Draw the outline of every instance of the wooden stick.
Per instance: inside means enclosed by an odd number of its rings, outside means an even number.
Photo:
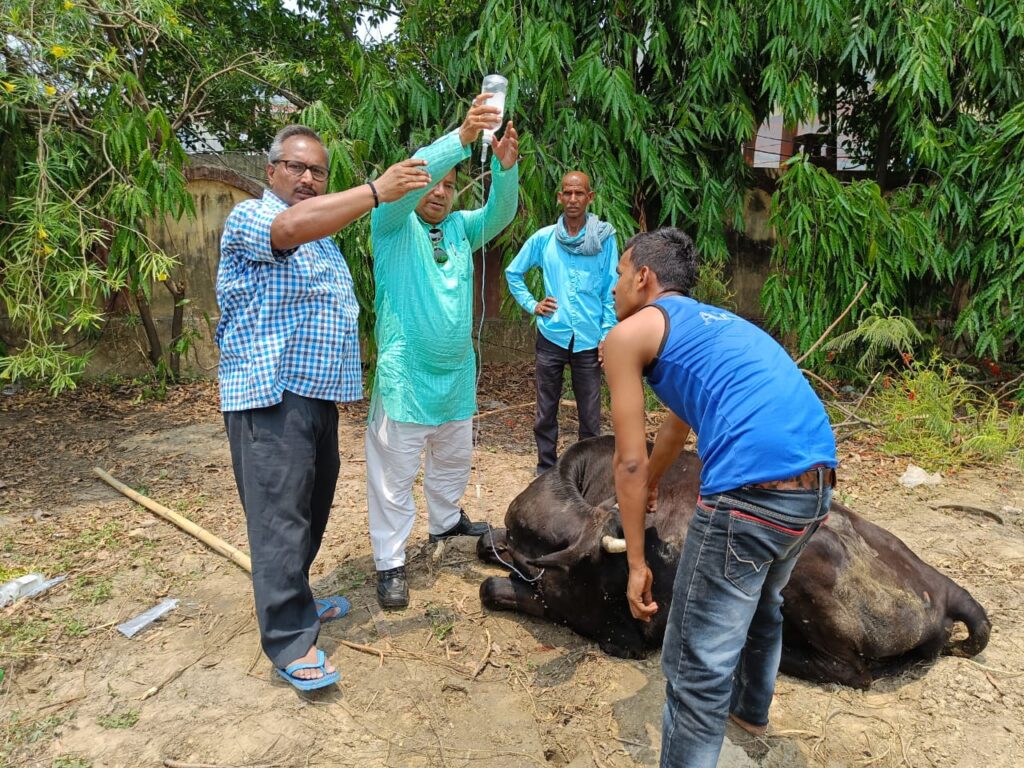
[[[482,419],[491,416],[507,412],[524,408],[535,405],[535,401],[531,401],[515,405],[496,409],[478,414],[472,417],[475,420]]]
[[[379,656],[380,666],[382,666],[384,660],[385,652],[372,646],[360,644],[341,639],[339,643],[344,646],[357,651],[371,655]]]
[[[865,281],[858,292],[848,306],[844,310],[809,349],[795,361],[798,366],[823,342],[834,329],[851,310],[868,286],[868,281]]]
[[[879,430],[880,427],[868,420],[861,417],[842,404],[837,401],[831,401],[829,404],[844,413],[851,418],[873,429]]]
[[[853,407],[854,411],[858,411],[873,387],[875,383],[882,374],[880,370],[874,376],[862,395],[860,397],[857,402]]]
[[[485,629],[486,639],[486,649],[477,667],[472,676],[472,679],[476,679],[481,673],[487,665],[492,649],[491,637],[489,631]]]
[[[134,490],[117,480],[100,468],[94,466],[93,471],[96,476],[129,498],[144,506],[204,543],[215,551],[229,559],[251,574],[252,570],[251,560],[249,556],[193,522]]]
[[[491,416],[496,415],[536,405],[535,400],[501,408],[481,413],[471,417],[476,420]],[[577,407],[577,402],[563,399],[559,401],[561,406]]]
[[[805,375],[813,378],[819,382],[837,397],[840,395],[829,383],[809,369],[800,368],[801,372]]]
[[[171,758],[163,758],[163,766],[166,768],[235,768],[235,764],[228,765],[222,764],[196,763],[179,761]],[[249,764],[247,768],[270,768],[271,764]]]

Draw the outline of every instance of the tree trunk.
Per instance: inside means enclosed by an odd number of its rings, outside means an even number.
[[[185,304],[186,287],[184,281],[180,282],[172,280],[168,280],[163,283],[171,295],[174,303],[172,317],[169,362],[169,368],[173,380],[177,381],[180,376],[180,364],[181,350],[180,343],[183,327],[183,316]]]
[[[139,316],[144,328],[149,346],[148,357],[154,368],[158,366],[163,356],[162,347],[156,327],[153,319],[150,304],[141,291],[136,294],[136,301],[138,308]]]
[[[889,105],[885,109],[879,131],[875,162],[875,180],[882,192],[886,191],[889,178],[888,166],[890,161],[893,129],[895,114],[894,109]]]

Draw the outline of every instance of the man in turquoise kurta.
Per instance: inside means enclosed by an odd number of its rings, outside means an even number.
[[[434,186],[373,210],[371,223],[376,298],[378,361],[366,441],[369,525],[378,579],[378,600],[384,608],[402,608],[409,604],[405,565],[405,546],[417,514],[411,490],[425,452],[423,488],[427,506],[431,542],[458,535],[481,535],[487,524],[471,522],[459,505],[470,475],[476,368],[472,339],[473,283],[473,255],[511,223],[518,205],[518,138],[511,121],[493,146],[491,190],[483,208],[453,212],[456,163],[466,158],[481,129],[498,127],[500,112],[485,105],[486,93],[475,100],[462,126],[414,155],[426,161]]]

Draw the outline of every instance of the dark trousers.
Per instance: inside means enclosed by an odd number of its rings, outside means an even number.
[[[579,352],[573,352],[574,338],[567,350],[551,342],[538,332],[536,345],[536,374],[537,409],[534,429],[538,454],[537,471],[542,471],[554,465],[557,455],[558,427],[558,410],[562,392],[564,366],[570,365],[572,385],[576,399],[579,428],[579,439],[598,436],[601,429],[601,371],[596,348]]]
[[[280,669],[304,655],[317,640],[320,627],[309,583],[309,571],[324,534],[340,468],[337,407],[333,402],[307,398],[285,391],[281,403],[266,408],[224,413],[236,483],[246,516],[256,613],[263,649],[274,665]]]

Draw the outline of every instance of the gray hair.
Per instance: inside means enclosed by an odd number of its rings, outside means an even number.
[[[288,139],[297,136],[301,136],[310,138],[323,145],[323,141],[316,132],[306,126],[298,124],[293,124],[285,127],[276,134],[273,140],[268,153],[268,161],[271,165],[280,160],[283,153],[283,143]]]

